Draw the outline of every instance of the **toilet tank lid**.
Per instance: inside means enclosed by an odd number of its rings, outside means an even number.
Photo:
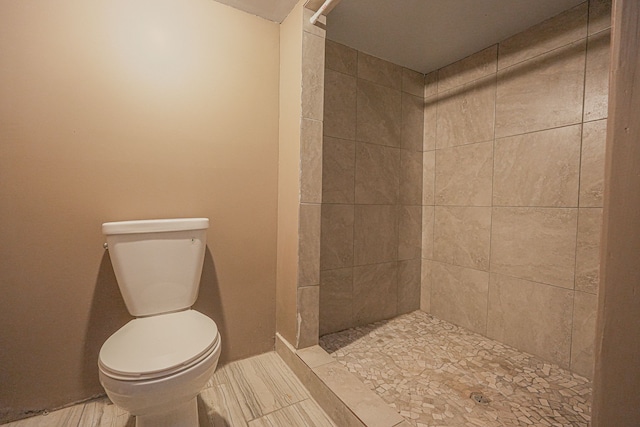
[[[174,219],[161,219],[108,222],[102,224],[102,233],[106,235],[143,233],[164,232],[207,229],[209,225],[209,218],[176,218]]]

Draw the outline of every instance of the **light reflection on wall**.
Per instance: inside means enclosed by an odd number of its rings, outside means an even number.
[[[119,0],[105,5],[105,32],[108,39],[107,44],[113,52],[104,52],[114,60],[113,66],[123,73],[122,77],[137,86],[141,85],[153,90],[173,91],[183,89],[198,70],[199,63],[197,49],[204,42],[196,37],[199,21],[188,1],[156,0],[135,0],[131,1]]]

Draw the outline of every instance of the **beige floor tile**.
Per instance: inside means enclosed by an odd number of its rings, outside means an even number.
[[[316,403],[310,400],[304,400],[264,416],[249,423],[249,427],[275,427],[294,426],[317,427],[333,427],[335,425],[320,408]]]

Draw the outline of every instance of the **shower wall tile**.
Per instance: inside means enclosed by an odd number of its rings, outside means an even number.
[[[496,73],[497,69],[497,57],[498,45],[494,45],[438,70],[438,81],[437,83],[438,93],[441,93],[464,84]]]
[[[587,33],[587,20],[588,10],[587,3],[579,5],[513,36],[501,42],[499,48],[498,69],[502,69],[574,42],[585,37]]]
[[[356,77],[357,75],[357,51],[354,49],[326,38],[325,53],[326,68],[329,69]]]
[[[433,259],[434,239],[434,228],[435,208],[432,206],[422,206],[422,258],[429,259]]]
[[[323,146],[322,183],[322,199],[323,203],[334,203],[353,204],[355,200],[355,160],[356,156],[355,149],[356,142],[328,137],[325,137]]]
[[[589,0],[589,11],[588,34],[591,35],[604,30],[611,28],[611,24],[612,0]]]
[[[434,151],[423,152],[422,167],[423,165],[422,174],[422,205],[434,205],[435,197],[435,168],[436,152]]]
[[[604,180],[605,158],[606,136],[607,120],[600,120],[583,124],[581,168],[580,181],[580,207],[602,207],[603,203]]]
[[[480,206],[491,206],[492,187],[493,151],[493,142],[487,142],[447,148],[436,151],[435,200],[435,205]]]
[[[402,91],[406,93],[414,95],[420,98],[424,98],[424,81],[425,75],[419,72],[415,71],[406,68],[402,68]]]
[[[324,78],[325,38],[303,31],[302,68],[302,117],[322,121],[323,119],[324,97]]]
[[[356,325],[363,325],[384,319],[392,318],[397,312],[398,262],[390,262],[388,263],[374,264],[354,267],[353,296],[353,311],[354,321]]]
[[[446,92],[439,93],[438,98],[437,117],[436,122],[437,148],[442,148],[492,140],[494,136],[494,116],[496,96],[496,79],[494,75],[472,82]]]
[[[423,98],[411,95],[412,94],[402,93],[402,109],[401,148],[414,151],[422,151],[423,139],[424,102]]]
[[[424,100],[423,121],[423,151],[430,151],[436,149],[436,141],[437,119],[437,97],[433,96]]]
[[[399,206],[398,247],[398,260],[420,259],[421,255],[421,248],[422,238],[421,234],[422,216],[422,206]]]
[[[409,205],[420,205],[422,201],[422,170],[423,152],[411,151],[400,149],[400,180],[399,203]]]
[[[576,252],[576,272],[575,289],[581,291],[596,294],[598,290],[599,282],[600,246],[602,223],[602,208],[580,208],[578,216],[577,247]]]
[[[385,60],[360,52],[358,52],[358,63],[357,74],[358,78],[370,81],[393,89],[400,90],[402,89],[402,67]]]
[[[419,259],[407,260],[398,262],[398,292],[397,315],[411,312],[420,309],[421,268],[421,259]]]
[[[506,69],[498,73],[495,120],[496,125],[496,138],[579,123],[582,119],[585,57],[584,53],[586,45],[584,39],[564,47],[560,50],[548,53]]]
[[[325,72],[325,97],[324,104],[326,108],[324,110],[324,135],[327,136],[345,139],[355,140],[356,134],[356,97],[357,85],[356,78],[328,69]]]
[[[320,239],[321,225],[321,204],[300,204],[299,213],[299,233],[298,256],[298,286],[308,286],[320,284],[320,249],[321,243]]]
[[[491,224],[491,207],[455,207],[435,206],[434,245],[434,260],[456,265],[485,271],[489,271],[489,259]]]
[[[322,167],[323,153],[322,122],[320,121],[303,118],[301,125],[300,150],[300,201],[303,203],[321,203],[322,199]]]
[[[354,205],[341,205],[323,204],[321,211],[321,243],[320,266],[321,270],[349,267],[353,265],[354,212]]]
[[[493,208],[491,248],[491,271],[515,277],[572,289],[574,285],[577,223],[577,209],[545,208]]]
[[[358,265],[387,262],[397,260],[398,238],[398,207],[394,205],[356,205],[355,210],[354,233],[353,243],[354,251],[354,265]]]
[[[352,313],[353,293],[353,268],[338,269],[322,271],[320,278],[320,297],[319,330],[321,336],[330,333],[346,329],[353,325]]]
[[[431,311],[431,300],[432,278],[432,266],[434,262],[430,260],[426,259],[422,259],[421,266],[421,276],[420,299],[420,310],[430,313]]]
[[[430,310],[433,315],[481,334],[486,334],[487,318],[487,302],[489,286],[489,273],[485,272],[438,262],[433,262],[431,266],[432,283],[431,288]]]
[[[572,333],[571,360],[571,370],[592,380],[595,360],[594,353],[597,307],[597,295],[579,292],[575,292],[574,301]]]
[[[438,91],[437,83],[438,81],[438,71],[434,71],[425,75],[424,86],[424,99],[429,98],[437,95]]]
[[[401,92],[390,88],[366,81],[359,78],[357,90],[357,140],[359,141],[395,147],[400,147],[401,139],[401,129],[402,111]]]
[[[570,360],[573,291],[492,273],[490,278],[488,307],[487,336],[538,356],[557,364],[564,368],[569,368]]]
[[[358,142],[356,146],[355,191],[355,203],[360,204],[394,204],[398,202],[399,197],[400,175],[400,149],[378,145]]]
[[[606,118],[608,115],[608,92],[609,78],[610,44],[611,40],[610,33],[610,29],[596,34],[588,38],[587,43],[584,110],[584,121],[591,121]]]
[[[581,139],[581,125],[574,125],[495,140],[495,149],[493,201],[494,206],[535,206],[558,207],[577,207],[578,199]]]
[[[318,344],[319,332],[319,320],[318,316],[319,312],[319,286],[298,287],[297,294],[298,320],[298,332],[296,348],[304,348]]]
[[[326,16],[321,16],[317,21],[324,25],[322,26],[311,24],[310,19],[316,12],[305,7],[303,11],[303,31],[325,38],[326,36]]]

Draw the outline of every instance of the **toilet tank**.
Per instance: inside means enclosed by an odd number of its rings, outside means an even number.
[[[186,309],[192,306],[197,299],[206,246],[206,231],[210,221],[206,218],[183,218],[178,219],[143,220],[104,223],[101,229],[107,240],[110,257],[121,293],[129,312],[136,317],[153,315]]]

